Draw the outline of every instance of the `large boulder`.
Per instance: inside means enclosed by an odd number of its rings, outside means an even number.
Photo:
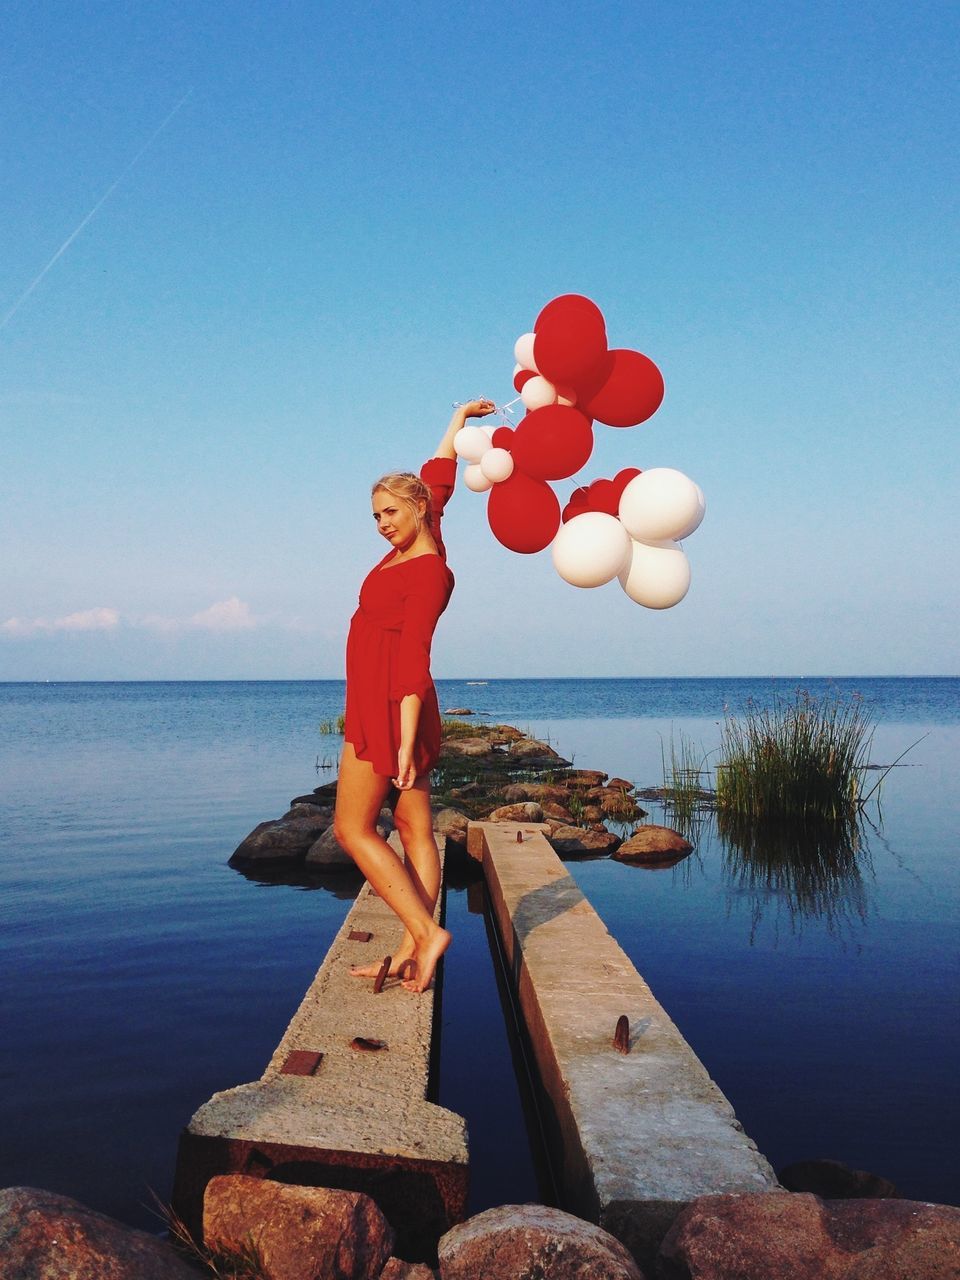
[[[360,1192],[288,1185],[241,1175],[220,1175],[210,1180],[204,1193],[203,1234],[207,1249],[240,1254],[254,1250],[259,1259],[258,1275],[269,1280],[377,1280],[392,1252],[394,1233],[374,1201]]]
[[[122,1224],[63,1195],[26,1187],[0,1189],[0,1279],[5,1280],[197,1280],[198,1272],[182,1260],[165,1240]]]
[[[532,1204],[491,1208],[450,1229],[440,1240],[438,1248],[441,1280],[544,1280],[643,1280],[643,1274],[624,1246],[614,1237],[597,1226],[554,1208]]]
[[[960,1208],[900,1200],[853,1200],[825,1202],[812,1195],[783,1192],[701,1197],[683,1209],[664,1239],[657,1261],[658,1280],[872,1280],[956,1280],[960,1274]]]
[[[338,841],[331,824],[310,847],[305,857],[305,867],[315,871],[351,870],[356,868],[356,863]],[[385,840],[393,828],[393,817],[391,811],[385,808],[381,811],[377,824],[377,831]]]
[[[561,857],[599,857],[611,855],[617,848],[621,838],[606,830],[597,830],[560,823],[550,823],[550,831],[547,838],[557,854]]]
[[[261,823],[244,839],[234,852],[229,861],[231,867],[269,864],[273,865],[301,862],[317,839],[330,825],[332,818],[330,809],[296,804],[285,817]]]
[[[534,801],[526,801],[501,806],[493,810],[485,820],[493,822],[515,822],[519,823],[530,822],[542,822],[544,815],[542,805]]]
[[[692,852],[694,846],[678,832],[666,827],[650,824],[638,828],[633,835],[623,842],[613,856],[620,861],[657,864],[665,860],[676,861]]]

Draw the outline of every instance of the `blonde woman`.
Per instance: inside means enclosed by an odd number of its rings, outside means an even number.
[[[347,641],[345,739],[338,780],[334,833],[372,886],[403,922],[405,933],[389,969],[409,992],[425,991],[452,936],[434,922],[433,914],[440,887],[439,856],[433,833],[429,775],[439,756],[441,731],[437,698],[429,667],[431,641],[437,621],[449,601],[455,580],[447,565],[440,529],[441,515],[455,484],[457,458],[452,441],[470,417],[484,417],[494,410],[493,402],[478,399],[457,408],[434,456],[421,469],[420,475],[393,473],[380,478],[372,488],[373,517],[380,535],[390,543],[389,551],[364,579]],[[403,862],[378,833],[375,824],[387,796],[392,794],[394,817],[405,855]],[[355,966],[351,971],[358,977],[376,976],[380,966]]]

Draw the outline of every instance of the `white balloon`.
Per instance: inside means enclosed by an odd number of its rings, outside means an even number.
[[[620,573],[631,553],[631,539],[617,517],[601,512],[584,512],[561,525],[552,545],[552,555],[555,568],[563,579],[575,586],[586,588],[600,586],[610,581]]]
[[[531,332],[522,335],[516,340],[514,351],[516,361],[522,368],[539,372],[534,359],[534,346],[535,334]]]
[[[491,447],[491,437],[481,428],[467,425],[461,428],[454,437],[454,448],[458,456],[470,463],[478,463],[482,457]]]
[[[542,376],[538,375],[526,380],[520,392],[521,399],[526,409],[530,411],[556,403],[557,399],[557,392],[555,386]]]
[[[474,463],[467,466],[464,471],[463,476],[466,487],[472,491],[478,493],[484,492],[492,487],[493,482],[484,475],[479,464]]]
[[[705,498],[702,490],[699,485],[695,485],[699,501],[699,509],[696,516],[687,527],[675,535],[675,540],[680,541],[689,536],[698,528],[704,517],[706,507]]]
[[[509,478],[514,469],[514,462],[512,456],[508,450],[497,447],[493,447],[484,454],[479,464],[483,476],[493,483],[500,482]]]
[[[624,592],[635,602],[651,609],[664,609],[672,607],[681,601],[689,589],[691,574],[689,562],[681,548],[673,541],[667,540],[655,543],[647,543],[634,539],[629,560],[618,576]]]
[[[695,529],[700,508],[700,499],[697,485],[683,473],[670,468],[654,468],[634,477],[624,489],[619,506],[619,517],[630,535],[635,539],[651,542],[677,539],[683,531]]]
[[[492,425],[478,426],[478,429],[484,433],[492,443],[492,438],[495,432],[498,428],[497,424]]]

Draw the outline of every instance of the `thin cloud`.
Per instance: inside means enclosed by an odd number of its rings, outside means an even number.
[[[19,637],[40,634],[51,634],[62,631],[67,632],[109,631],[115,629],[120,621],[119,611],[113,608],[98,607],[87,610],[75,612],[52,620],[43,618],[25,619],[13,616],[0,625],[0,632],[8,636]]]
[[[29,618],[11,617],[0,624],[0,637],[20,638],[61,633],[102,632],[112,631],[122,624],[130,628],[165,633],[200,631],[223,633],[248,631],[265,624],[285,628],[291,624],[275,618],[265,619],[254,614],[249,604],[234,596],[214,603],[190,616],[180,618],[154,614],[124,618],[116,608],[98,607],[75,612],[53,619],[41,617]]]
[[[257,619],[252,615],[249,605],[235,596],[226,600],[212,604],[209,608],[193,615],[188,622],[191,627],[220,632],[253,629],[257,624]]]

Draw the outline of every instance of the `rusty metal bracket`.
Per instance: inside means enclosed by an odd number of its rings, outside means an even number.
[[[384,959],[374,981],[373,990],[374,994],[379,994],[382,990],[390,969],[392,961],[392,957],[388,955]]]
[[[364,943],[369,942],[373,937],[372,932],[355,929],[348,934],[348,940]]]
[[[613,1047],[619,1052],[626,1055],[630,1053],[630,1039],[629,1020],[627,1015],[621,1015],[617,1022],[613,1042]]]
[[[322,1052],[307,1050],[294,1050],[287,1054],[279,1073],[301,1076],[314,1076],[317,1072],[324,1056]]]

